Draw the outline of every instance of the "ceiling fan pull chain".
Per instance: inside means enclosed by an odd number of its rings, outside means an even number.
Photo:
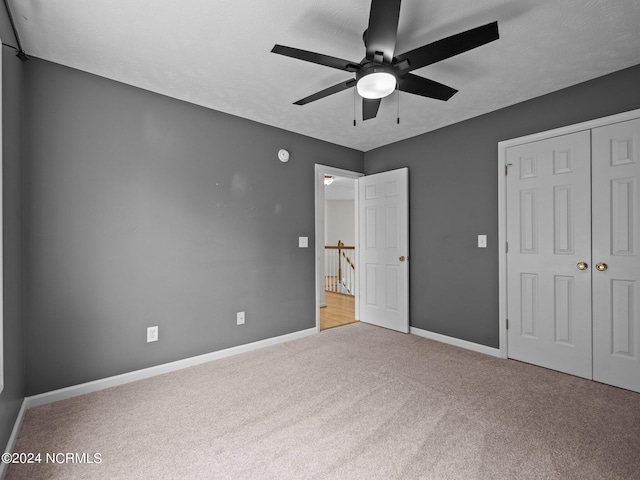
[[[356,90],[354,87],[353,92],[353,125],[355,128],[356,124]]]
[[[400,92],[398,88],[397,91],[397,123],[399,126],[400,122],[400,115],[399,111],[400,111],[399,105],[400,97],[399,92]]]

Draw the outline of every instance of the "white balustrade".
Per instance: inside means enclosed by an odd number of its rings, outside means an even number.
[[[351,295],[355,295],[355,247],[351,246],[345,246],[340,240],[337,246],[325,246],[325,290],[327,291]]]

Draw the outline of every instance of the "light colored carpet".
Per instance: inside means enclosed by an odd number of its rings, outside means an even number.
[[[498,359],[417,337],[357,323],[291,342],[28,410],[15,452],[40,452],[44,461],[37,465],[10,465],[6,479],[387,479],[640,479],[640,394],[627,391],[513,361]],[[100,464],[45,463],[45,454],[62,452],[100,454]]]

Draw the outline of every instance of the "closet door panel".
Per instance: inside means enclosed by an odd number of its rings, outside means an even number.
[[[593,223],[592,233],[593,249],[593,380],[640,392],[640,197],[639,193],[640,171],[639,141],[640,137],[640,118],[597,128],[592,131],[592,201]]]
[[[508,308],[509,327],[508,334],[508,357],[587,378],[592,377],[590,230],[590,131],[576,133],[507,148],[507,161],[510,165],[507,180],[507,239],[509,246],[507,258]],[[584,271],[577,268],[579,262],[585,262],[588,266]]]

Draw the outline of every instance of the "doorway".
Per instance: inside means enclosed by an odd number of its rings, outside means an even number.
[[[356,322],[358,318],[357,306],[355,301],[358,291],[355,266],[357,238],[357,179],[364,174],[316,164],[316,327],[319,331]]]
[[[356,223],[355,218],[355,179],[331,175],[324,175],[325,203],[324,280],[325,306],[320,308],[320,331],[356,322],[355,315],[355,269],[356,261],[355,238]]]
[[[325,176],[345,177],[352,180],[354,188],[354,216],[355,230],[354,255],[355,263],[354,274],[355,320],[402,332],[409,333],[409,299],[408,188],[408,169],[404,168],[368,175],[320,165],[316,165],[316,330],[320,332],[320,308],[326,307],[324,254],[325,224]]]

